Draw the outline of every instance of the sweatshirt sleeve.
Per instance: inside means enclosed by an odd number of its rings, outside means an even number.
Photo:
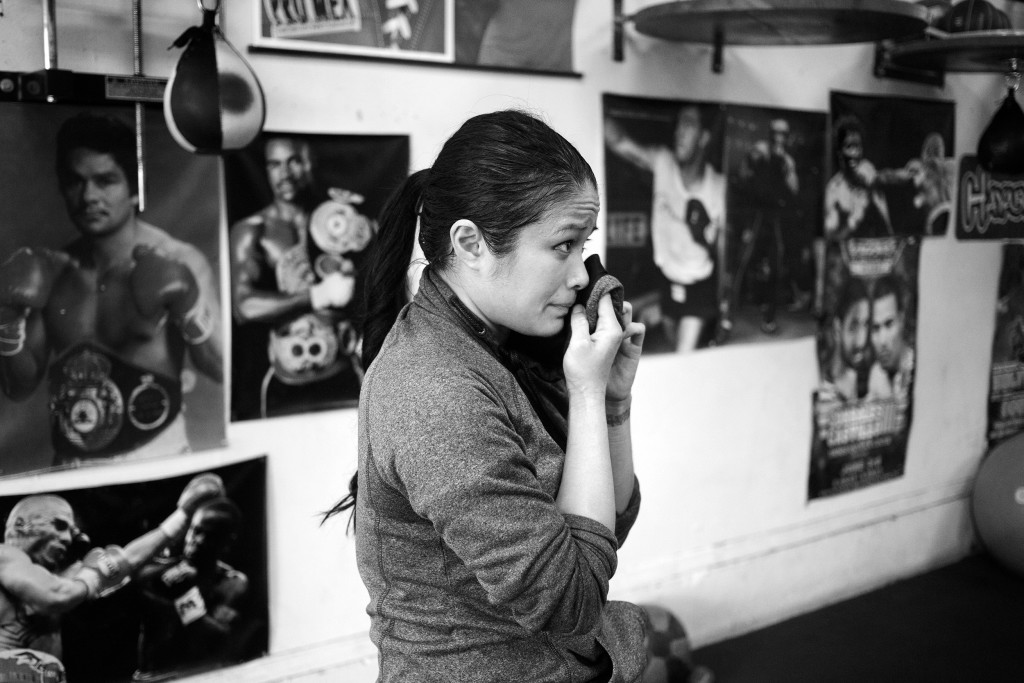
[[[623,545],[638,515],[641,499],[638,479],[634,476],[634,484],[632,494],[625,510],[621,513],[617,513],[615,523],[615,534],[619,548]]]
[[[480,379],[456,378],[434,396],[423,396],[402,405],[411,415],[393,414],[392,419],[418,425],[417,429],[390,430],[394,474],[416,513],[430,522],[442,540],[476,577],[491,603],[506,607],[528,631],[578,635],[589,632],[599,623],[608,592],[608,583],[616,568],[618,539],[600,523],[584,517],[563,514],[542,487],[522,436],[517,432],[498,388]]]

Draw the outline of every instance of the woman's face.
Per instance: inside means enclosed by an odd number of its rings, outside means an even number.
[[[589,283],[583,261],[584,245],[594,230],[599,209],[597,189],[589,185],[549,208],[538,221],[521,228],[515,251],[500,259],[495,259],[483,279],[477,307],[487,323],[502,336],[509,331],[532,336],[552,336],[560,332],[580,290]]]

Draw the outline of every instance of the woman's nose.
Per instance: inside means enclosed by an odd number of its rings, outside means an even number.
[[[582,257],[573,260],[574,264],[570,276],[569,284],[570,288],[579,291],[586,287],[589,282],[589,277]]]

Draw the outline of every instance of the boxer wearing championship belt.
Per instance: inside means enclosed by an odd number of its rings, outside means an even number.
[[[188,363],[217,382],[222,381],[220,318],[212,269],[200,250],[137,218],[138,199],[134,171],[135,146],[133,129],[117,119],[84,113],[65,121],[57,135],[57,168],[61,194],[80,237],[60,251],[34,247],[20,249],[0,262],[0,389],[12,400],[27,400],[49,374],[57,465],[76,457],[130,453],[133,458],[188,450],[181,405],[180,378]]]
[[[64,457],[93,457],[130,451],[153,438],[179,415],[182,401],[180,387],[173,379],[160,376],[123,361],[92,344],[84,343],[75,346],[50,367],[52,439],[58,455]]]
[[[224,487],[219,475],[204,473],[192,478],[182,490],[174,510],[159,526],[127,543],[123,548],[113,545],[92,548],[79,559],[75,553],[89,544],[88,538],[77,528],[74,511],[66,499],[48,494],[27,496],[16,503],[5,522],[4,543],[0,546],[0,650],[29,648],[58,659],[62,657],[61,624],[62,616],[87,600],[100,599],[124,586],[139,568],[175,541],[181,540],[195,511],[204,503],[224,496]]]
[[[355,208],[364,198],[347,190],[329,189],[329,199],[321,202],[315,198],[310,145],[305,140],[271,135],[264,144],[267,175],[274,201],[257,213],[235,223],[231,228],[232,298],[234,315],[243,335],[260,323],[268,327],[266,342],[269,364],[260,387],[245,386],[245,375],[234,384],[233,408],[239,417],[264,416],[305,410],[314,403],[330,404],[357,398],[361,372],[357,358],[358,339],[353,322],[357,317],[356,277],[362,252],[374,234],[374,224]],[[260,404],[249,409],[246,405],[258,391]]]

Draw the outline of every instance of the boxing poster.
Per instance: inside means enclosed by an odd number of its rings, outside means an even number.
[[[1017,243],[1008,243],[1003,246],[1003,256],[999,280],[993,348],[989,401],[988,440],[990,448],[1024,429],[1024,245]]]
[[[133,106],[0,102],[1,188],[0,229],[0,477],[57,468],[178,454],[224,445],[226,424],[219,280],[220,195],[216,157],[192,155],[178,146],[169,134],[159,105],[145,107],[143,191],[140,201]]]
[[[265,0],[252,4],[258,29],[254,45],[263,48],[362,57],[408,60],[462,66],[557,74],[573,74],[573,25],[578,0]]]
[[[223,156],[229,236],[230,297],[232,308],[232,374],[230,408],[231,420],[257,419],[357,405],[363,370],[360,358],[363,308],[362,266],[377,230],[377,217],[391,191],[400,185],[408,174],[409,146],[407,135],[332,135],[265,131],[245,149]]]
[[[1,550],[5,569],[0,579],[1,649],[29,653],[15,662],[38,662],[53,672],[64,668],[67,680],[79,683],[113,683],[184,678],[192,674],[225,668],[266,655],[269,633],[265,456],[218,467],[155,479],[86,488],[48,488],[0,498],[7,531]],[[30,595],[32,582],[45,580],[69,599],[46,607],[46,619],[27,617],[22,595]],[[66,680],[55,675],[17,680]]]
[[[1024,237],[1024,176],[989,172],[980,165],[977,156],[964,154],[960,159],[959,168],[958,199],[955,222],[955,234],[957,239],[966,240],[1018,239]]]
[[[918,284],[919,238],[893,237],[828,242],[822,315],[817,337],[820,383],[813,396],[813,430],[808,489],[809,500],[851,491],[902,476],[912,415],[915,361]]]
[[[950,101],[863,95],[833,91],[830,95],[831,131],[831,174],[825,186],[824,232],[827,239],[941,235],[948,231],[952,216],[951,205],[956,182],[955,164],[951,158],[954,148],[955,104]]]
[[[333,54],[450,63],[454,53],[453,18],[453,0],[264,0],[252,3],[258,31],[254,45],[261,47]]]
[[[726,178],[723,161],[726,108],[717,103],[632,97],[606,94],[603,98],[606,207],[606,269],[623,283],[626,298],[633,304],[634,318],[647,325],[644,353],[689,352],[708,347],[713,341],[720,313],[723,232],[726,221]]]
[[[815,335],[814,289],[816,281],[816,244],[822,240],[821,223],[826,147],[826,117],[824,113],[749,106],[726,105],[725,157],[728,171],[726,223],[721,245],[723,305],[717,340],[719,344],[753,342]]]
[[[455,0],[455,64],[461,65],[536,72],[573,73],[573,24],[578,0]]]

